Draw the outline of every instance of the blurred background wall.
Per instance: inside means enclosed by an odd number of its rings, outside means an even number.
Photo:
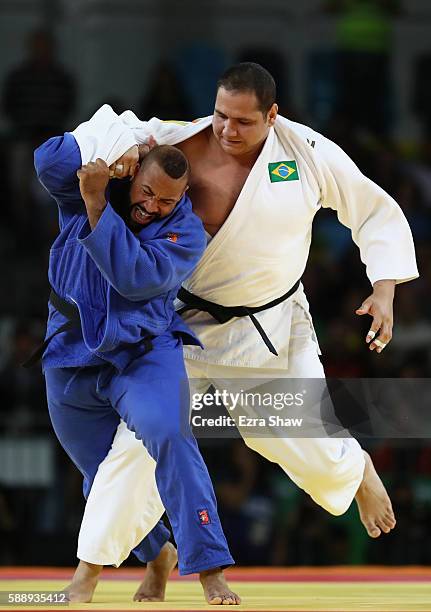
[[[83,508],[80,477],[56,441],[48,420],[41,371],[19,369],[19,364],[44,333],[48,289],[46,279],[48,248],[57,231],[56,207],[39,186],[32,171],[32,150],[46,138],[74,127],[107,101],[119,112],[130,107],[142,117],[189,119],[211,113],[216,79],[227,65],[240,60],[255,60],[268,67],[278,82],[280,112],[288,117],[309,124],[343,146],[364,172],[396,198],[411,224],[417,248],[421,278],[396,290],[394,340],[382,356],[370,355],[363,342],[368,322],[355,319],[354,311],[371,289],[349,233],[328,210],[316,218],[313,248],[304,281],[321,345],[327,375],[338,377],[388,377],[429,378],[431,361],[431,3],[427,0],[303,0],[297,3],[280,0],[184,0],[180,3],[169,0],[0,0],[0,166],[2,182],[0,205],[0,564],[74,564],[77,532]],[[390,490],[398,520],[396,531],[376,541],[368,540],[353,507],[343,517],[329,517],[289,481],[280,470],[246,448],[242,441],[201,440],[201,447],[215,482],[223,524],[234,555],[241,564],[431,563],[431,441],[427,439],[363,440]]]

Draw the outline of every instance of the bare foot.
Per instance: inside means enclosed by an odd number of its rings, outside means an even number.
[[[83,603],[88,603],[92,601],[92,597],[98,582],[98,578],[104,566],[91,564],[81,560],[74,574],[72,581],[63,591],[70,602]]]
[[[237,605],[241,603],[240,597],[230,590],[225,579],[223,572],[220,568],[200,572],[200,581],[202,585],[207,602],[212,605]]]
[[[364,450],[365,460],[365,467],[363,479],[355,498],[358,505],[361,520],[371,538],[376,538],[381,535],[381,531],[388,533],[395,527],[396,522],[390,499],[382,482],[375,469],[370,456]]]
[[[170,574],[176,565],[178,560],[176,548],[170,542],[166,542],[156,559],[148,563],[144,579],[138,589],[134,596],[133,601],[164,601],[165,596],[166,584]]]

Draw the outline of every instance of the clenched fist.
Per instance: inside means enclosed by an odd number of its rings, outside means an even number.
[[[79,179],[80,189],[87,211],[89,222],[92,229],[94,229],[103,212],[106,207],[106,202],[105,191],[109,181],[109,169],[105,161],[99,158],[94,162],[90,162],[77,171],[77,175]]]
[[[109,169],[105,161],[99,158],[94,162],[90,162],[82,167],[76,172],[80,182],[80,190],[84,201],[89,198],[104,196],[109,180]]]

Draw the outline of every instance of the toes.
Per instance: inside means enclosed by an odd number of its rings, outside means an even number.
[[[211,605],[236,605],[241,602],[240,601],[238,597],[233,594],[225,594],[218,596],[213,596],[208,598],[208,603]]]
[[[388,514],[386,514],[385,519],[385,523],[389,525],[392,530],[394,528],[396,524],[396,520],[394,514],[392,513]]]
[[[369,523],[368,522],[365,526],[369,536],[373,538],[376,538],[380,536],[381,532],[381,531],[377,525]]]
[[[390,519],[392,518],[386,516],[381,521],[384,526],[388,528],[389,531],[393,529],[394,528],[396,523],[394,519]]]

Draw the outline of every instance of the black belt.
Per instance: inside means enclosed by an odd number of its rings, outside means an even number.
[[[65,331],[75,328],[80,328],[81,324],[78,307],[62,298],[52,289],[51,289],[49,301],[54,308],[67,318],[67,321],[59,327],[56,331],[51,334],[37,347],[26,361],[21,364],[24,368],[29,368],[37,364],[42,357],[51,340],[57,335]],[[144,338],[143,341],[145,344],[145,352],[149,352],[152,348],[151,338]]]
[[[252,322],[271,353],[278,356],[277,352],[254,314],[271,308],[283,302],[296,292],[300,283],[299,279],[286,294],[264,305],[257,307],[235,306],[230,307],[217,304],[199,297],[193,294],[181,287],[178,293],[178,298],[186,304],[178,310],[179,315],[187,311],[195,309],[206,312],[211,315],[214,319],[220,323],[224,323],[235,317],[241,317],[248,316]]]

